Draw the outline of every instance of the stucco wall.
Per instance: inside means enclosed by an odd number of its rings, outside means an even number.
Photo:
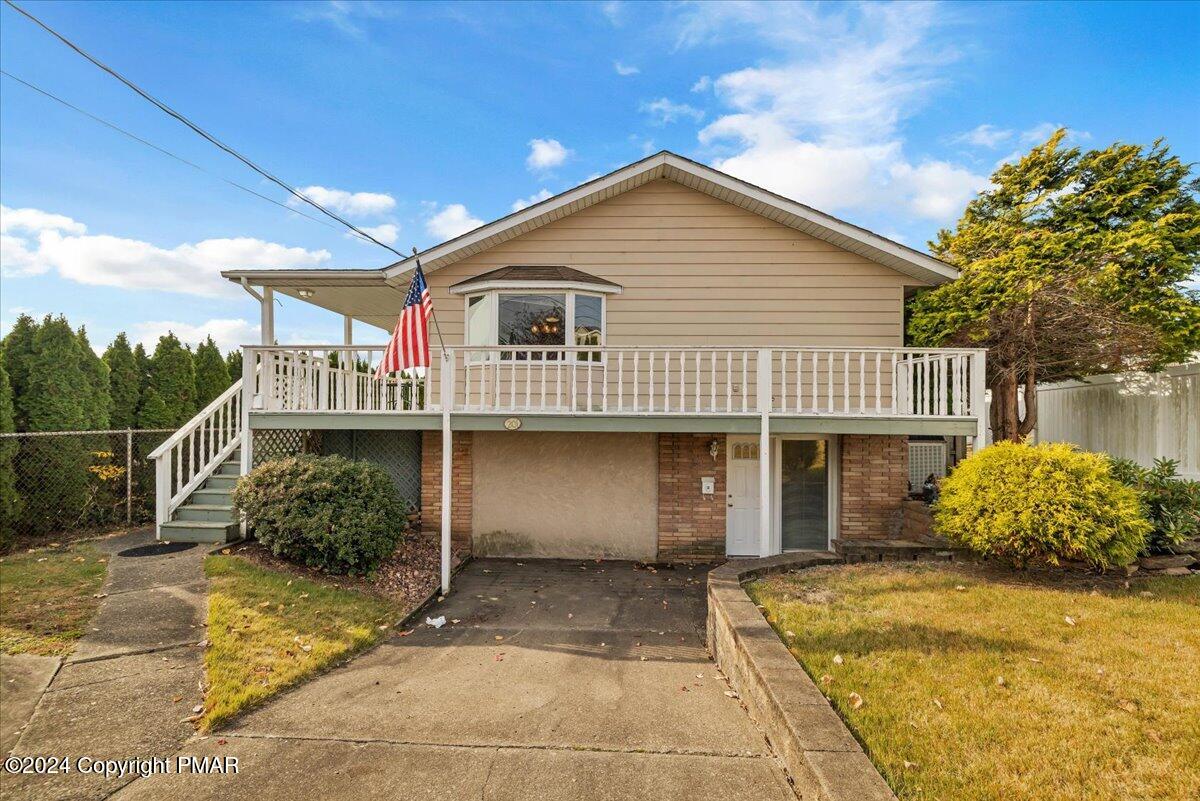
[[[475,432],[473,447],[473,553],[482,556],[597,557],[653,560],[656,554],[657,482],[657,435],[638,433],[480,432]]]

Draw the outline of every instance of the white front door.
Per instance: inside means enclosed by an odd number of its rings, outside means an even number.
[[[727,437],[727,531],[726,554],[730,556],[759,556],[759,551],[760,493],[759,442],[757,437]]]

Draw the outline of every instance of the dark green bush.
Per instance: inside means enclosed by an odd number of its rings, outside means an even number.
[[[1200,537],[1200,482],[1181,479],[1177,473],[1178,462],[1166,459],[1157,459],[1153,468],[1145,468],[1129,459],[1110,458],[1114,478],[1138,491],[1154,528],[1147,540],[1146,553],[1173,553],[1173,548],[1190,539]]]
[[[336,456],[322,457],[305,455],[269,461],[255,469],[239,481],[233,495],[234,504],[253,529],[256,538],[278,556],[335,573],[370,574],[393,550],[407,529],[407,509],[386,472],[372,464]]]
[[[940,496],[934,506],[935,528],[944,536],[979,553],[1021,566],[1034,562],[1086,561],[1098,567],[1127,564],[1142,551],[1151,527],[1137,493],[1113,478],[1108,458],[1100,454],[1085,452],[1063,443],[1032,444],[1003,442],[976,452],[961,462],[942,483]]]

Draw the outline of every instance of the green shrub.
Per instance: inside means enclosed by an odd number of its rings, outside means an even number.
[[[394,549],[407,527],[407,510],[388,475],[378,466],[337,456],[321,457],[305,455],[274,460],[263,464],[239,480],[233,494],[234,505],[245,516],[256,537],[277,556],[334,573],[364,574],[372,572]]]
[[[1180,479],[1177,471],[1178,461],[1163,459],[1156,460],[1153,468],[1145,468],[1130,460],[1110,457],[1114,478],[1137,491],[1146,507],[1153,529],[1147,541],[1146,549],[1147,553],[1172,553],[1174,547],[1189,539],[1200,537],[1200,482]]]
[[[1130,562],[1141,552],[1152,527],[1136,492],[1113,478],[1109,461],[1104,455],[1080,451],[1071,445],[1058,443],[1038,444],[1002,442],[973,454],[958,465],[942,483],[941,494],[934,507],[935,526],[942,535],[981,554],[1023,566],[1031,562],[1085,561],[1099,567]]]

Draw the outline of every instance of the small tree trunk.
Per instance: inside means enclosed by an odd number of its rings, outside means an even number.
[[[1035,367],[1032,363],[1028,365],[1024,383],[1024,398],[1025,414],[1018,427],[1018,433],[1021,438],[1028,436],[1036,427],[1038,410],[1037,401],[1037,391]]]
[[[991,425],[994,442],[1020,440],[1017,392],[1018,388],[1015,373],[1006,370],[995,375],[989,385],[991,392]]]

